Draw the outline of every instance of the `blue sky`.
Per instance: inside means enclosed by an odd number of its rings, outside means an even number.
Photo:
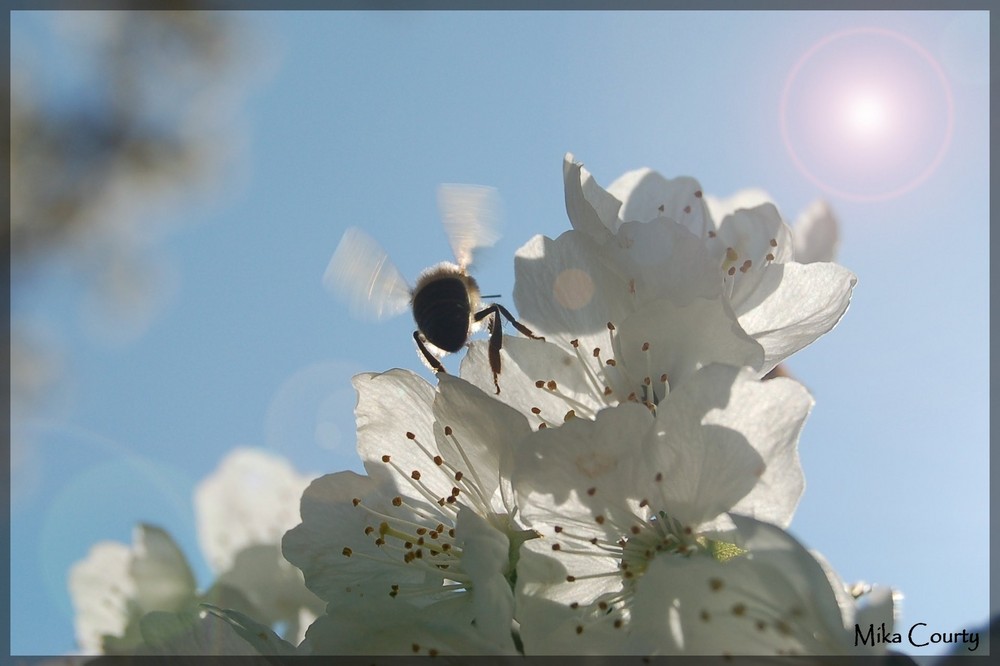
[[[443,181],[494,185],[503,197],[503,239],[477,263],[480,287],[511,305],[514,252],[535,233],[554,237],[567,229],[560,167],[564,153],[573,152],[604,186],[626,171],[647,165],[668,176],[692,175],[715,197],[753,186],[766,189],[789,220],[817,197],[827,197],[841,220],[841,261],[860,278],[849,312],[833,332],[791,359],[790,369],[817,399],[799,445],[808,486],[790,531],[825,556],[842,578],[891,585],[904,592],[901,627],[924,621],[932,631],[972,630],[996,610],[989,603],[988,238],[988,14],[947,12],[654,12],[280,13],[245,15],[257,43],[250,81],[231,124],[240,146],[213,197],[151,212],[166,229],[151,251],[165,275],[151,317],[129,336],[110,334],[121,322],[102,321],[64,261],[48,261],[27,294],[15,294],[11,312],[31,317],[67,368],[53,401],[30,423],[31,450],[15,452],[11,520],[12,654],[54,654],[73,649],[72,611],[65,585],[67,568],[99,540],[129,541],[136,521],[156,522],[174,535],[208,584],[195,535],[190,491],[235,446],[261,446],[286,456],[302,471],[361,470],[353,445],[353,373],[403,367],[423,371],[413,348],[408,316],[377,324],[356,321],[321,286],[322,273],[345,228],[360,225],[379,240],[407,278],[450,255],[436,207],[436,186]],[[813,178],[800,169],[783,143],[781,93],[790,90],[792,122],[822,74],[813,60],[789,83],[794,65],[823,38],[860,27],[879,28],[868,44],[833,42],[823,56],[834,60],[862,47],[892,53],[916,87],[916,101],[890,89],[859,121],[868,128],[914,121],[905,157],[859,185],[849,145],[812,145]],[[72,79],[65,48],[44,48],[48,17],[20,12],[11,17],[11,47],[34,47],[57,85]],[[939,164],[917,185],[890,199],[877,194],[907,185],[944,146]],[[868,187],[874,202],[831,194],[830,190]],[[839,132],[832,114],[811,131]],[[953,123],[946,134],[948,90]],[[935,650],[902,646],[913,655]]]

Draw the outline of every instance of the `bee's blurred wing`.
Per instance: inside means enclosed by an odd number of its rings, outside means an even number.
[[[346,302],[355,317],[368,320],[381,319],[399,314],[409,306],[410,292],[408,285],[388,256],[378,243],[362,230],[353,227],[346,230],[327,267],[323,277],[323,284],[330,291]]]
[[[458,264],[464,268],[472,263],[475,248],[492,246],[499,238],[499,198],[496,188],[472,185],[442,184],[439,189],[438,198],[444,226]]]

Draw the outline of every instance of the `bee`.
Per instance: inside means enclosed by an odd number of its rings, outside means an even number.
[[[378,243],[359,228],[353,227],[346,230],[324,273],[323,282],[327,289],[347,302],[353,315],[362,319],[377,320],[397,315],[407,308],[411,309],[416,326],[413,337],[422,360],[435,372],[447,372],[439,359],[464,347],[472,333],[480,328],[485,320],[490,334],[488,356],[496,392],[500,393],[498,378],[501,371],[502,317],[528,338],[543,340],[520,322],[500,303],[484,303],[477,282],[468,272],[475,250],[493,245],[498,239],[498,196],[494,188],[470,185],[441,185],[438,192],[438,201],[445,229],[457,263],[445,261],[423,270],[412,289]]]

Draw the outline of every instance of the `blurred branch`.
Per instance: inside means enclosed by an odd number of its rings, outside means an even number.
[[[210,118],[226,80],[238,62],[238,26],[230,13],[170,12],[92,12],[55,15],[56,29],[69,39],[59,45],[60,53],[75,66],[88,65],[94,75],[85,96],[67,101],[38,86],[38,63],[24,63],[33,69],[15,71],[11,83],[11,215],[8,238],[14,282],[44,254],[68,246],[76,253],[93,242],[89,235],[100,234],[103,246],[128,243],[130,233],[145,222],[158,198],[193,186],[213,176],[222,140],[221,123]],[[126,200],[139,201],[141,211],[122,219],[118,207]]]
[[[37,321],[27,328],[18,321],[36,307],[30,296],[31,278],[51,268],[51,259],[66,261],[82,285],[120,313],[145,320],[154,309],[150,305],[157,280],[156,242],[160,239],[165,207],[171,203],[190,204],[195,195],[213,192],[231,164],[238,137],[233,120],[251,64],[249,34],[241,16],[230,12],[182,11],[69,11],[65,12],[25,12],[12,33],[9,148],[10,222],[2,238],[11,268],[11,389],[12,419],[35,410],[62,377],[51,341],[40,341]],[[199,3],[187,2],[177,6],[193,10]]]

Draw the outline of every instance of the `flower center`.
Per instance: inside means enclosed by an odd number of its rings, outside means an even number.
[[[582,397],[578,392],[564,390],[555,379],[541,379],[534,381],[535,388],[559,399],[566,407],[568,411],[558,413],[551,417],[536,405],[529,410],[538,420],[536,427],[540,429],[556,426],[574,417],[593,419],[600,410],[626,402],[633,402],[645,405],[655,414],[657,405],[669,394],[670,387],[667,373],[657,372],[652,368],[651,347],[650,342],[643,342],[639,348],[646,365],[642,370],[625,367],[618,359],[621,355],[621,340],[614,322],[607,322],[608,345],[586,349],[578,338],[570,341],[575,363],[581,370],[586,384]],[[639,382],[634,379],[639,376],[643,377]]]
[[[775,260],[778,247],[778,240],[772,237],[768,239],[766,246],[762,247],[753,247],[760,244],[744,238],[734,246],[727,246],[722,256],[721,267],[723,274],[724,292],[730,299],[738,289],[739,283],[749,274],[755,274],[757,270],[766,266]],[[713,232],[709,232],[709,239],[715,239],[717,244],[722,241]]]
[[[415,567],[427,574],[425,585],[403,587],[397,583],[390,585],[389,595],[395,598],[401,594],[422,595],[471,589],[471,580],[462,567],[462,549],[456,540],[455,524],[459,509],[466,506],[485,518],[491,526],[507,535],[511,547],[509,580],[513,586],[513,571],[516,564],[517,550],[524,541],[538,535],[532,531],[520,529],[511,512],[504,514],[495,512],[471,461],[469,452],[451,426],[443,426],[442,433],[452,446],[456,460],[449,460],[426,444],[413,431],[404,433],[409,446],[420,452],[427,462],[425,467],[411,469],[402,467],[390,454],[382,454],[381,462],[391,469],[397,482],[405,480],[410,492],[394,496],[388,502],[376,500],[373,504],[357,497],[353,501],[354,506],[367,514],[363,533],[386,557],[376,559],[383,565],[386,560],[409,571]],[[347,557],[365,556],[375,558],[345,547],[342,552]],[[444,488],[448,489],[447,495],[440,492]]]

